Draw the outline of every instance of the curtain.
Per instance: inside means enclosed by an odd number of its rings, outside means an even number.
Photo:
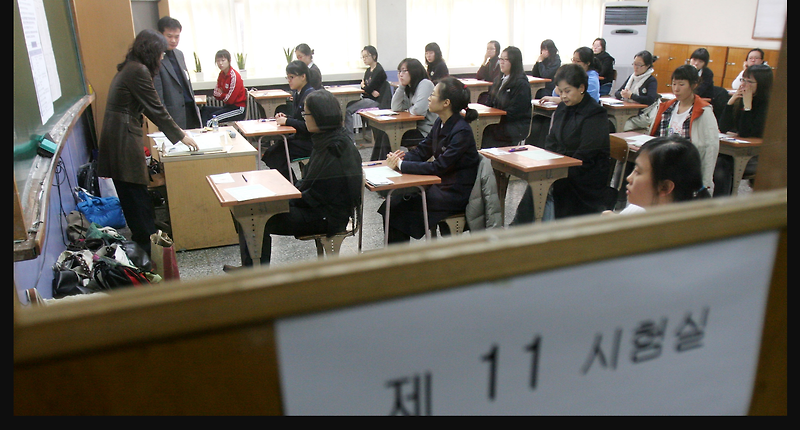
[[[215,79],[218,71],[214,61],[215,52],[225,48],[232,54],[232,63],[236,64],[236,53],[246,53],[246,67],[249,77],[269,77],[284,76],[287,62],[284,53],[285,48],[292,49],[301,43],[306,43],[314,50],[313,61],[324,74],[346,73],[363,66],[360,57],[361,48],[368,44],[368,25],[367,0],[299,0],[285,1],[263,0],[170,0],[170,15],[181,22],[183,28],[178,48],[185,52],[190,70],[194,51],[199,55],[206,81]]]

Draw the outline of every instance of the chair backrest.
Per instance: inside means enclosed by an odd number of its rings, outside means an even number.
[[[626,166],[630,154],[628,145],[626,141],[620,137],[611,135],[609,139],[610,141],[610,156],[621,165],[619,172],[620,177],[615,180],[613,171],[610,179],[610,183],[616,183],[618,192],[620,190],[622,185],[625,174]]]
[[[391,102],[393,94],[394,88],[387,79],[383,84],[379,90],[380,94],[377,100],[379,104],[380,109],[391,109]]]

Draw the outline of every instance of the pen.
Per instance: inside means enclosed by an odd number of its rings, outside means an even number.
[[[520,147],[516,148],[513,148],[508,151],[510,152],[514,152],[525,151],[529,148],[525,147]]]
[[[242,178],[243,178],[245,182],[248,182],[247,178],[242,174]]]
[[[370,163],[363,165],[366,166],[372,166],[379,165],[382,163],[378,162],[374,162],[376,163]]]

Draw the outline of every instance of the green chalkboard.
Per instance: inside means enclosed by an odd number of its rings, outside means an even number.
[[[43,124],[41,118],[30,62],[24,36],[18,0],[14,0],[14,35],[13,39],[14,51],[14,93],[13,98],[14,110],[13,114],[14,130],[14,171],[16,183],[20,193],[24,189],[36,155],[36,147],[35,136],[47,133],[69,108],[87,94],[84,81],[71,8],[69,0],[43,0],[44,7],[60,83],[61,96],[53,102],[54,114]]]

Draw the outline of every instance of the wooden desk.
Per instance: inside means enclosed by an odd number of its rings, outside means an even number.
[[[376,192],[383,191],[388,191],[386,198],[384,232],[384,244],[388,246],[388,239],[391,199],[393,191],[397,189],[416,187],[421,190],[422,198],[424,223],[427,241],[431,239],[427,213],[426,191],[426,187],[435,184],[441,183],[441,178],[434,175],[425,175],[401,174],[401,176],[389,178],[394,182],[390,185],[385,185],[375,186],[365,181],[365,187],[370,191]],[[366,162],[361,164],[366,176],[369,169],[386,166],[386,160],[373,162]]]
[[[488,125],[500,123],[502,116],[506,115],[506,111],[486,106],[476,103],[470,103],[467,107],[474,109],[478,112],[478,117],[471,125],[472,130],[476,141],[476,145],[479,150],[481,147],[482,137],[485,129]]]
[[[638,103],[619,100],[613,97],[604,96],[599,99],[601,104],[614,119],[615,123],[616,132],[622,131],[627,120],[632,117],[638,115],[640,110],[647,107],[646,105]]]
[[[425,116],[413,115],[408,112],[399,112],[394,115],[379,116],[374,114],[374,111],[363,111],[359,113],[369,126],[385,132],[388,136],[392,152],[398,150],[400,146],[403,134],[408,131],[413,130],[417,128],[417,121],[425,119]]]
[[[580,166],[582,161],[566,156],[545,160],[538,160],[531,158],[527,155],[535,151],[541,151],[545,154],[554,154],[538,147],[527,145],[519,146],[494,148],[481,150],[480,153],[491,160],[492,166],[495,171],[503,215],[505,211],[505,198],[510,175],[516,176],[528,182],[533,192],[535,220],[540,221],[543,217],[546,200],[550,187],[556,180],[567,177],[569,167]],[[524,147],[528,150],[520,152],[508,152],[512,149],[518,149]]]
[[[732,191],[732,195],[737,195],[740,182],[741,182],[747,164],[750,159],[760,153],[763,143],[763,138],[742,138],[733,133],[728,133],[724,135],[721,134],[720,140],[719,153],[733,157],[734,162]]]
[[[199,106],[201,106],[207,104],[207,96],[205,95],[194,95],[194,99],[196,104]]]
[[[291,98],[291,94],[283,90],[278,89],[274,90],[257,90],[248,92],[261,105],[265,112],[268,119],[274,117],[275,111],[279,106],[286,104],[287,99]]]
[[[530,84],[531,88],[531,98],[534,99],[538,90],[544,88],[547,83],[551,82],[551,79],[533,77],[529,75],[526,75]]]
[[[539,99],[533,99],[531,102],[533,111],[532,114],[545,116],[550,118],[558,107],[558,103],[547,102],[549,103],[544,103]]]
[[[262,140],[265,136],[269,137],[274,136],[282,136],[286,150],[288,166],[291,166],[291,160],[289,155],[288,146],[286,135],[294,134],[297,131],[292,126],[279,126],[274,119],[271,120],[263,119],[255,120],[237,121],[233,124],[245,138],[252,139],[257,138],[258,157],[261,158],[262,154],[261,150]]]
[[[210,176],[206,176],[206,181],[211,188],[221,208],[228,208],[243,230],[249,253],[255,266],[260,265],[261,250],[263,243],[263,236],[266,223],[275,214],[289,211],[289,200],[302,197],[301,192],[285,179],[281,173],[276,170],[259,170],[253,171],[232,173],[233,182],[217,183]],[[230,193],[230,189],[260,185],[275,194],[246,200],[239,200]],[[231,224],[229,218],[227,224]]]
[[[335,96],[334,97],[339,101],[343,118],[346,114],[346,107],[350,102],[359,101],[364,91],[358,86],[333,86],[324,88]]]
[[[236,172],[254,170],[258,161],[256,149],[232,127],[220,127],[220,130],[233,130],[235,134],[230,151],[221,153],[212,153],[199,155],[163,156],[159,158],[163,164],[171,224],[172,237],[175,243],[176,250],[199,249],[234,244],[238,243],[238,238],[227,210],[222,209],[213,194],[198,188],[208,175],[230,172]]]
[[[491,82],[475,79],[465,78],[460,81],[467,87],[470,92],[470,103],[477,103],[478,98],[481,93],[489,91],[489,89],[493,83]]]

